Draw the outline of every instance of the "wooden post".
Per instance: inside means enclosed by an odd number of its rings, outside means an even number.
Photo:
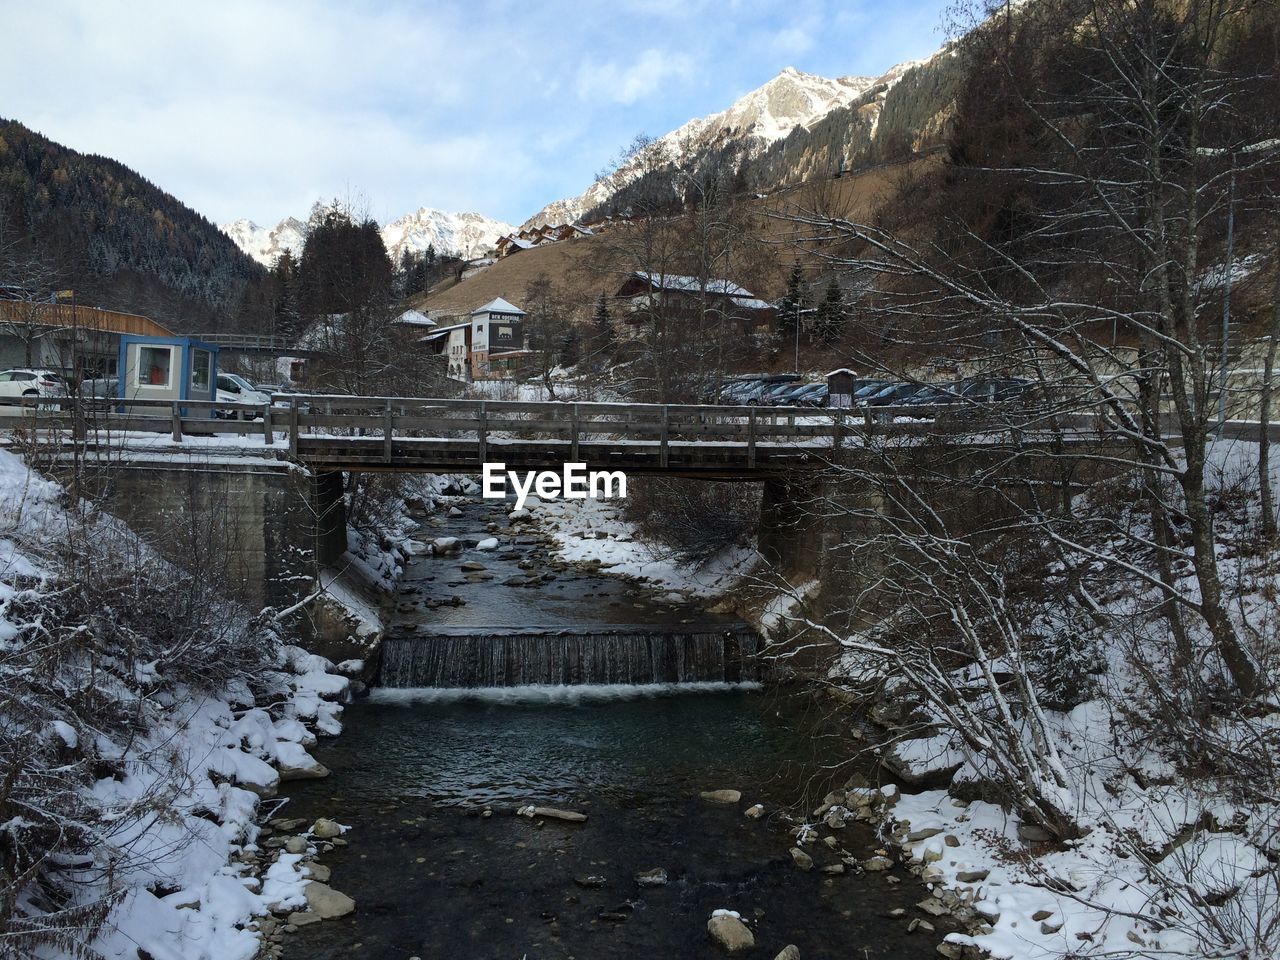
[[[756,462],[756,411],[753,407],[748,414],[748,441],[747,446],[748,468],[754,469]]]
[[[843,408],[837,408],[835,422],[833,429],[833,453],[838,453],[841,446],[844,428],[844,413]]]
[[[174,401],[172,405],[172,441],[181,443],[183,438],[182,432],[181,409],[178,401]]]
[[[299,439],[299,415],[298,400],[292,400],[290,407],[289,432],[289,451],[291,456],[297,457],[298,453]]]
[[[478,459],[482,465],[486,460],[487,434],[487,421],[484,401],[480,401],[478,411],[477,439],[478,447]]]
[[[264,405],[263,416],[263,429],[264,445],[273,445],[274,441],[273,433],[272,416],[271,412],[272,408],[271,402],[269,401]]]
[[[664,404],[660,438],[660,448],[659,465],[663,468],[667,468],[669,461],[669,410],[668,405]]]
[[[579,443],[580,421],[579,403],[573,402],[571,410],[572,433],[571,436],[571,459],[576,463],[579,459]]]
[[[383,451],[384,462],[391,463],[393,458],[392,452],[393,436],[393,414],[392,401],[387,399],[385,405],[383,420],[383,432],[384,436]]]

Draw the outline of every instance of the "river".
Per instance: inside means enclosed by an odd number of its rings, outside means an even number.
[[[894,908],[911,909],[925,892],[909,873],[831,875],[842,855],[819,842],[807,845],[818,867],[805,873],[792,864],[788,831],[827,791],[853,771],[837,764],[850,752],[808,693],[735,681],[742,671],[731,663],[698,661],[697,670],[722,676],[703,682],[458,688],[380,687],[345,712],[345,733],[313,751],[333,773],[325,780],[288,784],[286,816],[330,816],[349,826],[348,844],[323,855],[334,887],[356,898],[358,910],[347,917],[301,927],[285,941],[285,958],[476,958],[697,958],[723,955],[706,933],[712,910],[733,909],[752,924],[758,956],[773,958],[787,943],[799,946],[802,957],[911,958],[932,955],[940,934],[906,933],[906,920],[888,917]],[[423,538],[451,535],[470,545],[497,532],[503,549],[482,553],[470,546],[454,557],[423,557],[406,570],[391,635],[417,638],[435,630],[492,637],[532,628],[565,628],[575,637],[616,626],[715,631],[732,625],[682,601],[604,574],[553,569],[548,545],[535,535],[507,532],[501,505],[459,500],[460,516],[424,521]],[[870,857],[878,844],[868,827],[851,822],[838,832],[839,845],[850,860]],[[515,815],[527,803],[585,812],[585,824]],[[700,799],[703,790],[741,790],[741,802],[722,806]],[[661,867],[669,881],[641,887],[635,875]],[[539,571],[553,577],[525,587],[517,581]],[[766,816],[751,820],[743,811],[762,803]],[[462,571],[468,561],[487,569]]]

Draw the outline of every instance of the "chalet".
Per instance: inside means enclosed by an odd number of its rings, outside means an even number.
[[[718,317],[721,322],[738,324],[745,335],[767,330],[774,319],[775,309],[771,304],[754,296],[750,291],[728,280],[715,278],[704,280],[689,276],[636,271],[629,276],[616,293],[615,298],[621,305],[623,314],[633,323],[644,323],[654,310],[677,317],[705,309],[706,313]]]
[[[444,326],[439,326],[432,332],[422,338],[419,342],[438,355],[444,357],[446,365],[446,374],[449,378],[466,382],[472,380],[470,363],[472,327],[470,321]]]

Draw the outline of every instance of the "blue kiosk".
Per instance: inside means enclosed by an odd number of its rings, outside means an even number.
[[[215,400],[219,347],[192,338],[121,335],[119,351],[119,398],[126,403],[131,400]]]

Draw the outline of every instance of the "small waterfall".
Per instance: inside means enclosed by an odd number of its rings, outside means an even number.
[[[661,633],[646,627],[608,627],[587,632],[559,631],[522,631],[518,629],[482,628],[462,634],[386,636],[382,645],[381,686],[388,687],[480,688],[492,687],[759,681],[764,667],[758,658],[760,637],[744,624],[718,624],[664,629]]]

